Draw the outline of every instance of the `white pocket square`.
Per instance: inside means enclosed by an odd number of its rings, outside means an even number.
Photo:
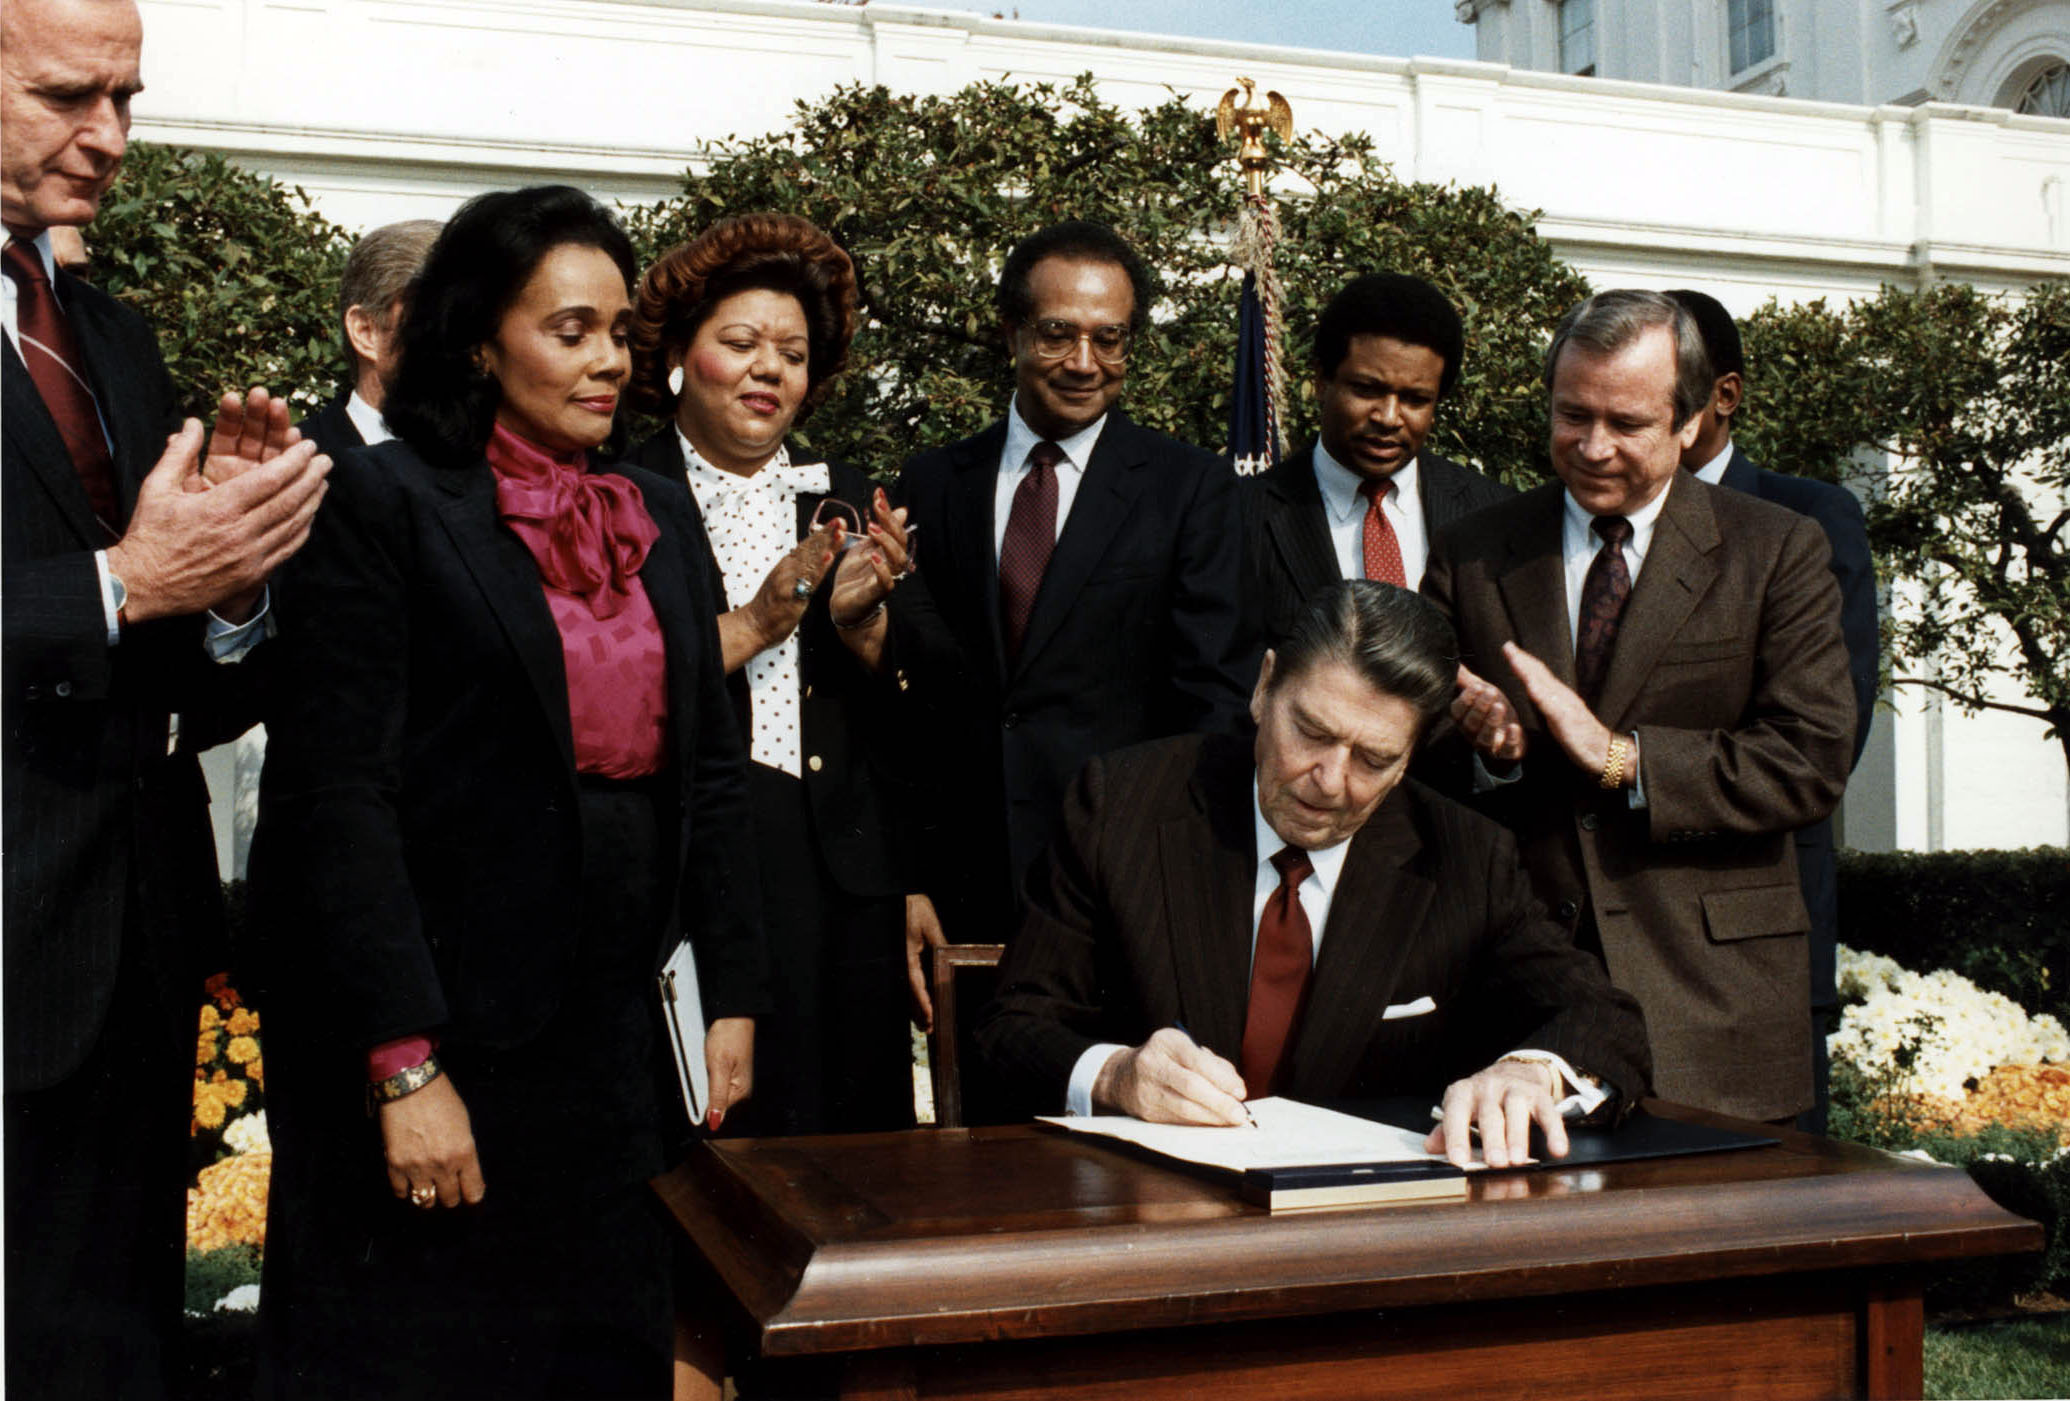
[[[1388,1005],[1383,1012],[1383,1020],[1388,1020],[1418,1016],[1433,1012],[1436,1008],[1436,1004],[1430,996],[1426,995],[1408,1003]]]

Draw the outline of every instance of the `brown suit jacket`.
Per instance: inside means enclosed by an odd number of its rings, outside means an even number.
[[[1281,1093],[1308,1100],[1431,1093],[1522,1045],[1551,1051],[1617,1085],[1628,1106],[1647,1091],[1646,1033],[1636,1005],[1550,920],[1528,890],[1511,838],[1500,827],[1410,781],[1396,788],[1351,841]],[[1252,752],[1247,737],[1193,735],[1157,741],[1092,760],[1066,797],[1062,835],[1029,882],[1030,910],[1002,965],[1000,991],[977,1030],[980,1049],[1028,1112],[1060,1112],[1070,1071],[1084,1051],[1100,1041],[1136,1045],[1160,1027],[1178,1025],[1232,1063],[1239,1059],[1249,985],[1255,872]],[[1385,1011],[1427,997],[1436,1010],[1387,1019]]]
[[[1812,1104],[1806,911],[1797,884],[1790,834],[1833,810],[1851,767],[1854,708],[1827,545],[1818,524],[1789,511],[1682,475],[1673,482],[1623,619],[1597,713],[1614,731],[1638,733],[1646,808],[1632,810],[1626,792],[1605,793],[1562,754],[1501,655],[1501,643],[1514,639],[1571,686],[1575,675],[1561,556],[1562,487],[1554,482],[1475,515],[1472,531],[1448,530],[1435,542],[1422,589],[1453,618],[1466,664],[1506,691],[1528,734],[1522,779],[1487,796],[1485,806],[1517,832],[1536,891],[1570,927],[1595,928],[1612,979],[1644,1006],[1655,1052],[1657,1092],[1666,1098],[1762,1120],[1793,1115]]]

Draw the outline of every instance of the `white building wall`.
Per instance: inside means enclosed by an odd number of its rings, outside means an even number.
[[[769,131],[838,83],[880,83],[905,92],[948,93],[980,79],[1066,80],[1092,70],[1105,97],[1126,107],[1154,106],[1175,90],[1206,108],[1242,73],[1286,94],[1304,128],[1367,132],[1404,179],[1496,185],[1513,206],[1543,210],[1539,230],[1596,286],[1702,287],[1742,314],[1770,298],[1852,300],[1881,285],[1956,278],[2003,290],[2070,275],[2070,123],[1937,104],[1867,107],[1524,72],[1533,47],[1558,46],[1549,0],[1480,0],[1482,45],[1515,64],[1386,58],[1051,27],[883,4],[849,7],[780,0],[145,0],[147,90],[136,103],[138,137],[208,147],[304,188],[327,215],[351,228],[449,211],[473,192],[525,182],[566,179],[604,197],[643,202],[676,192],[681,172],[727,135]],[[1844,814],[1848,840],[1874,848],[2070,842],[2061,754],[2030,721],[1968,719],[1911,701],[1880,718]],[[1723,4],[1599,0],[1599,58],[1651,76],[1708,71],[1694,35]],[[1875,43],[1890,33],[1887,0],[1864,0],[1789,19],[1791,35],[1828,34],[1850,70],[1883,61],[1845,56],[1850,35]],[[1954,67],[1969,74],[2018,62],[2002,23]],[[1991,9],[2053,25],[2065,4],[1999,0]],[[1919,0],[1919,49],[1937,44],[1934,27],[1953,0]],[[1783,0],[1786,14],[1811,13],[1811,0]],[[1809,51],[1790,43],[1791,75]]]

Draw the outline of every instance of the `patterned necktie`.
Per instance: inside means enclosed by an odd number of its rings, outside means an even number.
[[[1017,661],[1040,583],[1056,542],[1058,487],[1055,469],[1066,457],[1058,444],[1044,439],[1029,451],[1030,470],[1015,490],[1000,553],[1000,597],[1008,661]]]
[[[1296,890],[1314,870],[1307,852],[1289,845],[1270,858],[1281,877],[1281,885],[1268,897],[1257,931],[1240,1067],[1248,1097],[1257,1098],[1274,1092],[1286,1050],[1304,1003],[1312,966],[1313,946],[1311,927]]]
[[[1383,509],[1383,501],[1394,488],[1392,478],[1369,479],[1360,482],[1359,491],[1367,500],[1368,506],[1363,525],[1363,566],[1365,579],[1406,587],[1406,574],[1397,536]]]
[[[17,339],[22,358],[44,405],[57,426],[94,513],[113,538],[120,508],[114,482],[113,466],[92,391],[84,377],[84,361],[71,328],[31,243],[14,239],[0,255],[0,269],[17,284]]]
[[[1631,581],[1623,548],[1634,532],[1630,521],[1620,515],[1594,517],[1591,528],[1604,542],[1589,566],[1582,590],[1576,649],[1576,674],[1579,694],[1593,707],[1599,697],[1613,652],[1621,616],[1631,591]]]

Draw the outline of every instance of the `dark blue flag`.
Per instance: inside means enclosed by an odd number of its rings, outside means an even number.
[[[1275,466],[1279,458],[1277,428],[1268,381],[1268,343],[1266,315],[1258,293],[1256,272],[1246,272],[1242,284],[1228,453],[1238,475],[1254,475]]]

